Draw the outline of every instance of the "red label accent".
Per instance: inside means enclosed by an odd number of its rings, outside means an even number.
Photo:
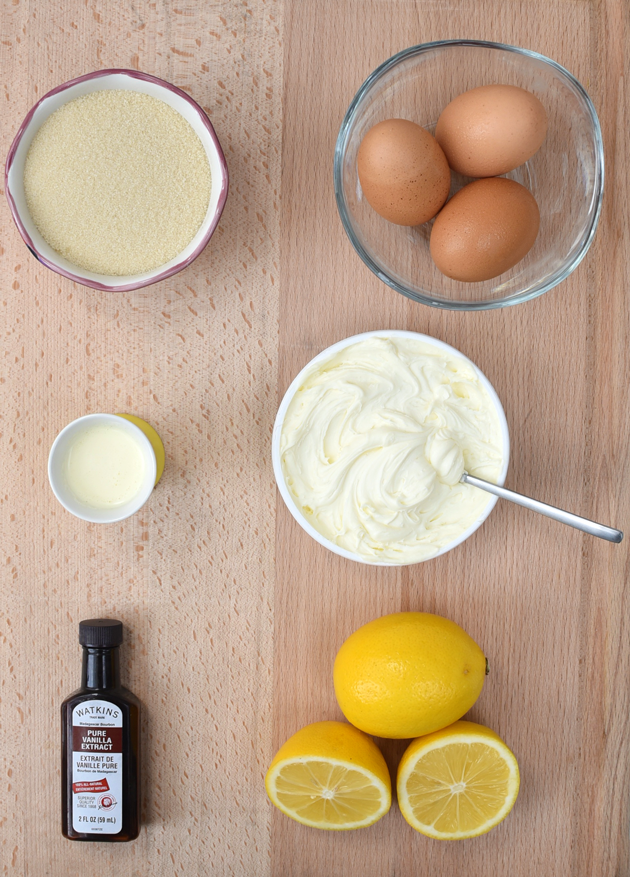
[[[96,781],[85,781],[73,783],[72,786],[73,793],[102,793],[110,790],[106,777]]]

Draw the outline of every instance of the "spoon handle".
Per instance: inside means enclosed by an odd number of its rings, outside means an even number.
[[[539,513],[592,535],[614,543],[620,543],[623,538],[623,532],[606,526],[587,519],[491,483],[464,472],[461,481]]]

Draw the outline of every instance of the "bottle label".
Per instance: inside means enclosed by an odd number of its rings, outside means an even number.
[[[119,707],[107,701],[95,699],[81,702],[72,710],[72,822],[74,830],[80,833],[115,834],[121,831],[123,822],[123,716]]]

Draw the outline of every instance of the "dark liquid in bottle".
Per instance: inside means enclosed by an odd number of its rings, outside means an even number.
[[[62,738],[62,832],[66,838],[80,841],[123,842],[135,839],[139,834],[140,702],[131,692],[120,684],[119,647],[122,640],[122,623],[107,619],[96,619],[80,623],[80,641],[83,646],[82,685],[64,701],[61,708]]]

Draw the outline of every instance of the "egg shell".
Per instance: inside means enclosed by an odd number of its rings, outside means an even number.
[[[357,160],[359,178],[364,196],[375,211],[392,223],[407,226],[420,225],[435,216],[448,197],[451,182],[450,171],[446,157],[433,136],[422,127],[410,121],[401,119],[392,119],[378,123],[367,132],[359,148]]]
[[[537,97],[525,89],[508,85],[487,85],[470,90],[460,95],[448,104],[441,114],[436,127],[436,138],[443,150],[452,169],[463,175],[474,177],[489,177],[507,173],[527,161],[538,151],[546,136],[548,122],[545,109]]]
[[[534,244],[539,230],[540,214],[535,198],[525,187],[515,181],[502,178],[489,178],[470,183],[453,196],[438,215],[433,226],[430,239],[430,249],[432,257],[439,270],[448,277],[465,282],[478,282],[491,279],[507,271],[523,258]]]

